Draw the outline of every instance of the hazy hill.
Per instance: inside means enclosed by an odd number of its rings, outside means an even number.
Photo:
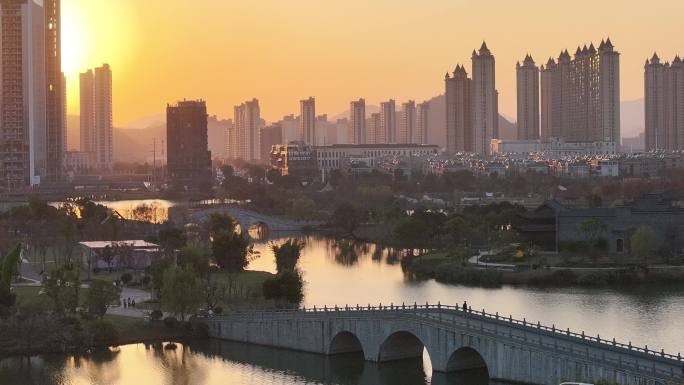
[[[645,107],[644,98],[631,101],[623,101],[621,104],[621,135],[623,138],[636,137],[644,132],[645,118]]]
[[[166,138],[165,115],[151,115],[129,123],[124,128],[114,128],[114,156],[116,161],[150,162],[152,158],[153,139],[157,139],[157,158],[165,157],[166,150],[162,145]],[[621,102],[621,129],[623,138],[636,137],[643,133],[644,121],[644,99]],[[430,130],[428,134],[428,143],[446,146],[446,137],[445,130],[446,122],[445,99],[443,94],[430,99]],[[213,115],[209,120],[209,146],[214,156],[225,157],[226,132],[229,125],[233,123],[229,120],[220,120]],[[70,150],[79,150],[79,129],[80,123],[79,116],[69,115],[68,120],[68,141]],[[515,123],[500,115],[499,120],[500,136],[505,139],[515,139],[517,129]],[[366,105],[366,116],[379,111],[379,107],[375,105]],[[329,118],[333,121],[339,118],[348,118],[349,114],[348,110]]]
[[[165,158],[166,122],[158,120],[145,128],[123,128],[115,127],[113,132],[114,150],[114,161],[133,162],[151,162],[153,157],[153,143],[156,138],[157,146],[157,159]],[[209,117],[208,134],[209,148],[213,155],[220,157],[225,156],[226,138],[227,129],[232,122],[225,120],[218,120],[215,116]],[[77,150],[79,146],[80,116],[68,116],[68,141],[70,150]],[[145,123],[141,119],[138,124]]]

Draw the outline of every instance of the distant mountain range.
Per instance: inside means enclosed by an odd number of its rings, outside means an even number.
[[[164,115],[151,115],[129,123],[124,127],[118,127],[114,129],[114,156],[116,161],[137,162],[152,162],[153,140],[157,139],[157,158],[165,157],[166,124]],[[623,138],[631,138],[639,136],[644,131],[644,99],[621,102],[621,129]],[[428,134],[428,143],[446,146],[446,115],[444,95],[439,95],[429,100],[430,106],[430,130]],[[210,152],[215,156],[224,157],[226,153],[226,133],[230,123],[226,120],[221,120],[212,115],[209,119],[208,135]],[[80,123],[79,116],[69,115],[68,120],[68,141],[70,150],[76,150],[79,146],[79,130]],[[504,139],[515,139],[517,130],[516,124],[500,114],[499,119],[500,136]],[[349,110],[330,117],[331,121],[349,117]],[[380,111],[379,107],[374,105],[366,105],[366,115]]]
[[[157,159],[165,158],[166,150],[166,128],[165,117],[158,116],[162,120],[145,118],[134,122],[132,127],[115,127],[113,132],[114,150],[114,161],[133,162],[152,162],[154,142],[156,139],[156,147]],[[214,116],[209,117],[208,134],[209,148],[214,156],[225,157],[226,145],[226,134],[229,122],[225,120],[219,120]],[[71,115],[67,119],[68,127],[68,146],[71,151],[79,148],[80,117]],[[150,123],[147,127],[139,127],[146,122]]]

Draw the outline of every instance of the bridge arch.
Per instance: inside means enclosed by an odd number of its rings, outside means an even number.
[[[483,356],[475,349],[471,347],[461,347],[453,352],[449,358],[447,363],[446,370],[448,372],[458,372],[474,370],[483,370],[488,372],[488,366]]]
[[[342,331],[335,335],[331,341],[328,350],[328,355],[335,355],[351,353],[363,353],[364,351],[362,343],[356,335],[350,332],[346,331]]]
[[[415,358],[422,358],[424,350],[426,347],[422,340],[413,333],[406,331],[397,331],[387,336],[380,346],[378,354],[378,362],[384,362]]]

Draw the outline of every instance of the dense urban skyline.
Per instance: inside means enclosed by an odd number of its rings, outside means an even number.
[[[205,98],[211,112],[223,117],[232,117],[232,105],[257,96],[264,106],[262,116],[272,122],[298,110],[297,101],[310,95],[317,97],[317,110],[335,113],[348,110],[349,101],[364,97],[369,105],[392,98],[400,102],[427,99],[444,92],[438,77],[453,69],[453,63],[468,63],[471,50],[485,40],[497,58],[497,87],[501,93],[500,111],[513,119],[516,114],[515,63],[528,52],[541,64],[558,55],[560,47],[573,48],[606,36],[619,43],[622,54],[622,100],[643,98],[643,61],[656,50],[664,57],[674,57],[680,49],[672,38],[680,29],[676,16],[684,12],[684,4],[673,1],[660,1],[652,7],[631,6],[632,1],[576,2],[569,6],[554,6],[530,0],[527,7],[499,0],[495,6],[469,1],[436,1],[429,7],[417,2],[403,3],[380,1],[370,3],[358,1],[319,4],[311,1],[292,3],[263,0],[256,3],[205,0],[200,3],[153,0],[148,1],[64,0],[64,67],[69,83],[69,113],[76,114],[78,110],[78,72],[109,62],[119,75],[114,79],[115,125],[119,126],[148,115],[159,115],[165,103],[188,97]],[[410,50],[399,49],[400,44],[380,44],[390,29],[394,40],[412,42]],[[526,22],[507,29],[511,21],[523,17]],[[424,20],[420,28],[397,28],[403,25],[416,25],[416,20]],[[388,23],[377,23],[376,15],[383,12]],[[249,63],[232,60],[235,56],[250,57]],[[176,76],[179,68],[194,68],[181,76]],[[355,17],[355,28],[348,29],[350,15]],[[206,57],[200,62],[191,52],[203,53]],[[559,20],[574,20],[562,28],[558,27]],[[613,17],[616,5],[622,10],[619,18]],[[642,20],[658,20],[658,28]],[[210,26],[202,29],[191,28],[195,23]],[[178,23],[167,24],[168,17],[174,17]],[[489,20],[486,26],[480,22],[485,17]],[[219,72],[222,82],[214,81]],[[249,44],[241,37],[250,36]],[[120,20],[126,20],[124,29]]]

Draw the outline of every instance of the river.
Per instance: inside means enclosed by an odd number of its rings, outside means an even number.
[[[614,337],[620,341],[673,353],[683,351],[684,289],[671,287],[618,289],[549,288],[504,287],[496,289],[445,285],[432,281],[417,282],[407,279],[401,269],[398,252],[369,244],[358,245],[316,236],[300,237],[306,242],[299,264],[306,280],[304,306],[389,304],[437,302],[455,305],[466,301],[475,309],[542,323],[602,337],[606,339]],[[363,363],[361,359],[328,359],[324,357],[218,341],[212,341],[171,351],[141,345],[124,346],[113,351],[85,357],[62,356],[34,357],[30,360],[8,359],[0,362],[0,385],[35,384],[60,385],[213,384],[348,384],[352,385],[369,384],[469,384],[482,383],[477,376],[464,379],[437,375],[430,379],[429,356],[422,362],[386,366]],[[261,255],[249,265],[250,270],[275,271],[270,243],[283,241],[289,237],[280,235],[268,240],[257,241],[254,249]]]

